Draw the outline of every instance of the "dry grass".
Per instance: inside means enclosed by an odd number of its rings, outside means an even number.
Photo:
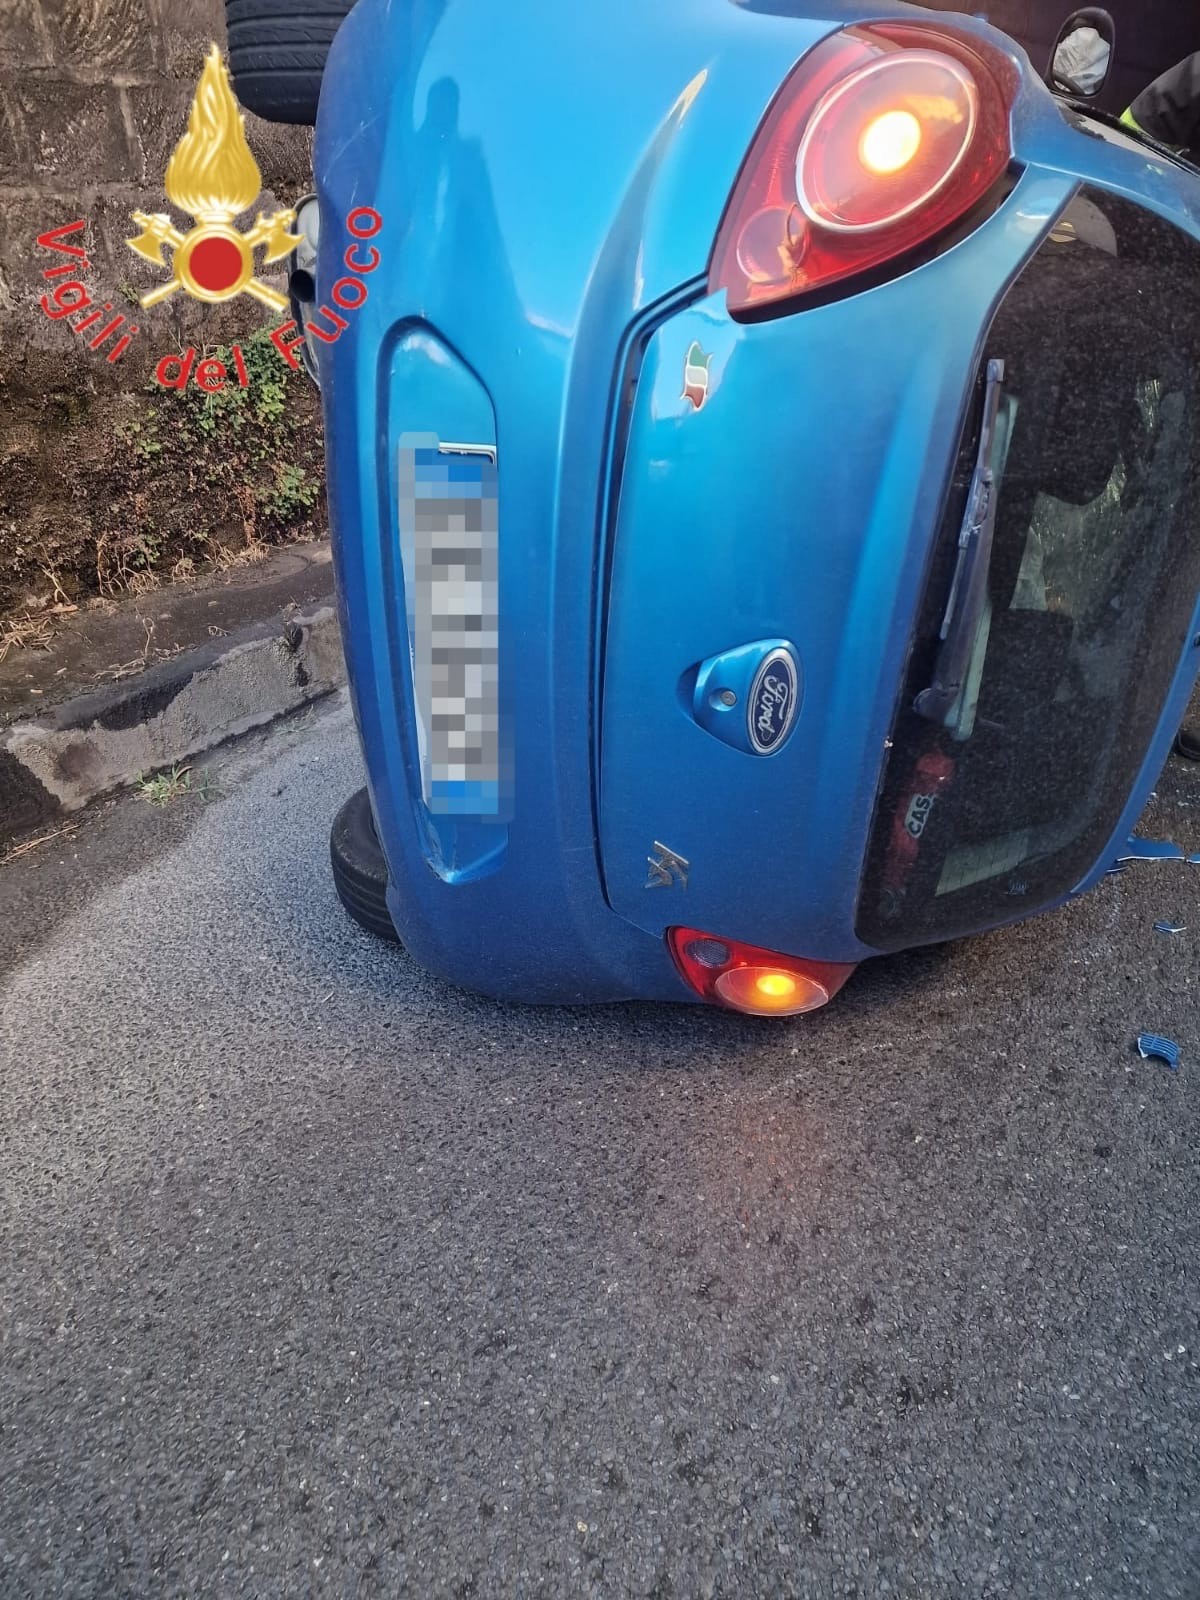
[[[150,664],[150,660],[156,623],[143,617],[141,619],[145,635],[145,643],[141,655],[114,668],[109,675],[113,681],[117,681],[133,673],[141,672]]]
[[[144,566],[132,565],[131,562],[141,559],[136,554],[118,550],[110,557],[107,550],[105,535],[97,540],[96,572],[98,594],[110,600],[123,595],[140,595],[158,588],[162,580],[160,575]]]
[[[41,567],[42,575],[51,583],[53,594],[53,609],[57,612],[73,612],[78,608],[72,603],[69,596],[63,588],[58,575],[51,564],[44,562]]]
[[[43,615],[27,615],[0,622],[0,663],[3,663],[12,650],[37,649],[48,649],[54,631],[49,616]]]
[[[243,520],[245,546],[231,550],[211,538],[204,549],[202,562],[192,555],[181,555],[167,569],[156,569],[147,565],[144,552],[138,548],[116,547],[107,535],[101,534],[96,541],[96,582],[98,593],[106,599],[143,595],[159,588],[167,581],[187,581],[201,572],[223,573],[258,563],[269,557],[274,547],[257,538],[252,520]]]
[[[212,562],[212,571],[225,572],[249,565],[255,564],[267,558],[271,553],[271,547],[254,539],[241,549],[230,551],[222,547],[218,548]]]
[[[12,847],[0,857],[0,866],[29,853],[52,840],[73,834],[81,825],[77,822],[71,822],[24,841]]]

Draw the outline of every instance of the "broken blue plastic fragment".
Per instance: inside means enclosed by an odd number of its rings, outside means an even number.
[[[1189,864],[1200,865],[1200,852],[1187,857]]]
[[[1178,1045],[1165,1037],[1143,1032],[1137,1039],[1137,1048],[1142,1059],[1160,1059],[1166,1063],[1172,1072],[1177,1071],[1180,1060],[1180,1050]]]
[[[1187,930],[1185,925],[1165,920],[1159,920],[1154,925],[1154,930],[1159,933],[1166,934],[1180,934]]]
[[[1180,846],[1170,841],[1131,838],[1119,857],[1118,861],[1139,860],[1185,860],[1185,854]]]

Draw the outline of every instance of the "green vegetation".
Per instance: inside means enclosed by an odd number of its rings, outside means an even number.
[[[193,794],[201,800],[206,802],[216,797],[216,787],[207,771],[202,771],[198,776],[198,781],[194,783],[192,769],[185,765],[175,764],[170,769],[149,777],[138,778],[136,785],[139,793],[151,804],[161,808],[189,794]]]
[[[320,423],[316,397],[307,378],[286,366],[264,328],[239,343],[248,384],[241,386],[230,347],[198,349],[193,374],[203,361],[220,360],[227,371],[225,387],[208,394],[192,379],[182,391],[165,390],[152,378],[144,396],[131,397],[134,410],[117,425],[116,436],[129,467],[122,514],[97,541],[96,584],[100,594],[144,586],[166,570],[181,576],[210,564],[221,567],[262,557],[268,546],[320,531],[323,491]]]
[[[60,373],[48,363],[43,381],[7,385],[0,423],[0,520],[0,655],[42,638],[50,620],[101,600],[261,559],[275,547],[325,532],[323,447],[319,395],[304,373],[290,369],[262,328],[238,341],[247,381],[243,389],[231,348],[197,347],[190,379],[182,391],[161,387],[151,371],[137,390],[93,384],[91,370],[79,362]],[[195,380],[202,362],[217,360],[226,366],[225,389],[207,395]],[[158,343],[144,352],[151,363],[169,351]]]

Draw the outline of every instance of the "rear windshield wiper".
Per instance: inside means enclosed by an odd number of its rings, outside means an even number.
[[[987,365],[984,410],[977,456],[958,542],[958,555],[948,601],[940,632],[941,642],[931,684],[916,696],[913,708],[920,717],[943,724],[962,693],[973,656],[986,602],[997,512],[998,489],[994,460],[998,418],[1004,394],[1005,361],[991,358]]]

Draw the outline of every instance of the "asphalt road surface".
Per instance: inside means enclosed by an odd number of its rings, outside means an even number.
[[[1187,1597],[1200,1594],[1200,1195],[1200,867],[1139,864],[1070,910],[1002,934],[866,968],[829,1011],[794,1023],[759,1023],[692,1008],[516,1009],[448,990],[341,919],[327,874],[327,823],[361,774],[344,702],[211,761],[218,793],[155,810],[133,794],[0,868],[0,1595],[11,1597],[706,1596]],[[1171,763],[1148,828],[1200,850],[1200,770]],[[1178,1074],[1137,1059],[1131,1041],[1146,1027],[1175,1036],[1185,1052]],[[1152,931],[1162,916],[1190,925],[1177,937]]]

